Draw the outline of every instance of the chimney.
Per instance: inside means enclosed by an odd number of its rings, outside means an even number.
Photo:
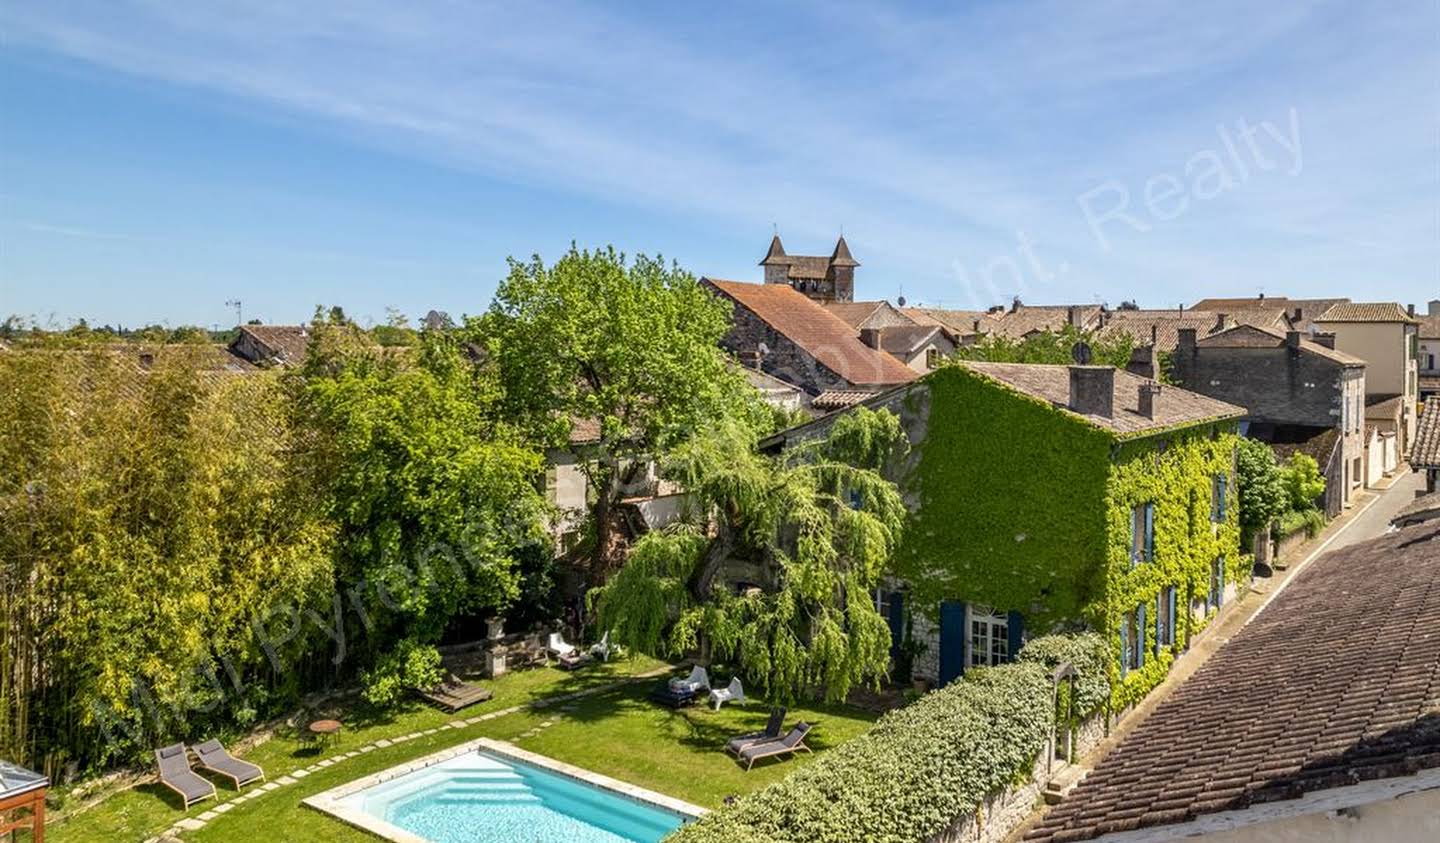
[[[1069,409],[1083,415],[1093,415],[1109,418],[1114,416],[1114,395],[1115,369],[1108,366],[1093,366],[1071,365],[1069,369]]]
[[[1069,325],[1078,329],[1080,326],[1080,307],[1072,305],[1067,308],[1067,320]]]
[[[154,354],[150,352],[143,352],[139,354],[139,364],[141,368],[147,371],[152,369],[154,364]]]
[[[1408,314],[1411,318],[1415,318],[1416,310],[1415,305],[1412,303],[1408,305]]]
[[[1189,349],[1193,350],[1196,347],[1197,333],[1196,329],[1192,327],[1183,327],[1178,330],[1178,349]]]
[[[1140,415],[1150,419],[1154,419],[1159,408],[1161,398],[1162,388],[1160,384],[1152,382],[1145,382],[1138,387],[1138,411]]]
[[[881,347],[881,329],[877,328],[869,327],[860,329],[859,336],[860,341],[867,346],[878,351]]]
[[[1130,361],[1126,367],[1126,371],[1144,378],[1153,379],[1159,375],[1158,358],[1155,344],[1149,345],[1138,345],[1133,348]]]
[[[1229,318],[1227,313],[1218,313],[1215,326],[1211,329],[1211,334],[1225,329]]]
[[[1433,316],[1440,315],[1440,299],[1435,299],[1428,302],[1427,307],[1428,315]]]
[[[1291,330],[1286,332],[1286,346],[1291,349],[1299,349],[1301,342],[1301,332],[1295,330]]]
[[[1335,350],[1336,335],[1333,333],[1318,333],[1311,336],[1311,340],[1315,343],[1332,350]]]
[[[1158,340],[1158,324],[1152,324],[1150,331],[1150,343],[1152,347],[1156,345]]]
[[[1301,322],[1303,317],[1303,311],[1300,306],[1295,307],[1291,316],[1291,321],[1297,323]]]

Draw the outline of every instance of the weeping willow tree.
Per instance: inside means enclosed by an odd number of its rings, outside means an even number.
[[[622,570],[590,597],[602,625],[621,643],[652,655],[677,656],[705,645],[714,657],[735,664],[748,685],[781,702],[807,696],[842,700],[855,685],[879,680],[889,666],[890,630],[870,598],[899,540],[905,511],[898,489],[881,475],[881,467],[902,455],[906,443],[895,414],[861,408],[838,419],[827,436],[773,458],[758,451],[753,430],[741,424],[722,422],[674,451],[661,468],[691,493],[692,505],[680,522],[638,540]]]

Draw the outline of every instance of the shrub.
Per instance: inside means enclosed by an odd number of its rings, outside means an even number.
[[[1026,642],[1018,657],[1018,661],[1039,663],[1052,671],[1062,663],[1070,663],[1079,675],[1076,685],[1076,711],[1085,717],[1099,710],[1108,699],[1111,690],[1107,680],[1108,660],[1108,646],[1104,637],[1097,633],[1085,633],[1077,635],[1048,635]]]
[[[1317,462],[1307,454],[1296,452],[1291,455],[1282,470],[1282,476],[1289,498],[1289,505],[1292,510],[1302,510],[1314,508],[1319,497],[1325,493],[1326,483],[1325,478],[1320,474]]]
[[[435,647],[417,643],[412,639],[405,639],[394,649],[380,658],[374,668],[363,674],[363,695],[368,702],[378,706],[387,706],[398,700],[410,688],[428,688],[438,683],[442,677],[440,654]]]
[[[1049,636],[1030,642],[1016,663],[972,670],[962,679],[882,717],[868,733],[845,744],[781,780],[674,833],[670,843],[774,843],[782,841],[909,843],[939,834],[959,817],[970,815],[986,796],[1028,778],[1054,727],[1053,689],[1049,677],[1052,664],[1070,660],[1082,674],[1077,696],[1091,705],[1101,705],[1108,696],[1103,639],[1094,634],[1075,637]]]
[[[1276,538],[1285,538],[1303,530],[1312,539],[1325,527],[1326,519],[1323,513],[1317,509],[1309,508],[1308,509],[1288,511],[1279,518],[1275,530]]]

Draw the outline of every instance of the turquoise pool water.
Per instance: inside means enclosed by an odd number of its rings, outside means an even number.
[[[684,822],[682,815],[511,758],[478,751],[453,758],[346,797],[344,801],[378,818],[436,843],[656,843]]]

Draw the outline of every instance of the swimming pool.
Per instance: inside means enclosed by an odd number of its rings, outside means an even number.
[[[311,805],[394,840],[462,843],[655,843],[696,815],[693,806],[544,759],[499,742],[481,741],[482,746],[467,746],[412,764],[377,782],[363,780],[319,796]]]

